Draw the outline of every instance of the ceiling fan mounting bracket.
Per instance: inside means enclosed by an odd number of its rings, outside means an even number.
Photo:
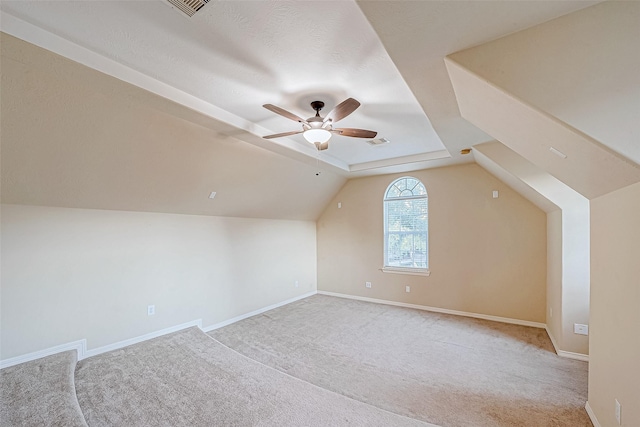
[[[324,102],[320,101],[312,101],[310,104],[313,110],[316,111],[316,116],[320,116],[319,115],[320,110],[325,106]]]

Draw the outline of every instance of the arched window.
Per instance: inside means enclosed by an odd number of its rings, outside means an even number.
[[[399,271],[414,272],[420,274],[428,273],[428,197],[426,189],[420,180],[412,177],[402,177],[391,183],[387,189],[384,198],[384,271]]]

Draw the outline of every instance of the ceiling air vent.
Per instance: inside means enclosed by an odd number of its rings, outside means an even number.
[[[369,144],[373,146],[375,146],[387,144],[391,141],[386,138],[382,137],[383,138],[379,138],[366,141]]]
[[[211,0],[167,0],[171,5],[177,8],[185,14],[190,17],[191,17],[197,12],[206,4]]]

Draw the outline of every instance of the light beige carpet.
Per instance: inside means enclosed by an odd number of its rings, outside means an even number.
[[[394,414],[315,386],[253,361],[222,345],[195,327],[80,361],[76,369],[76,388],[79,401],[89,426],[272,426],[276,427],[297,426],[428,426],[429,424]]]
[[[0,370],[0,426],[53,426],[76,427],[87,426],[76,397],[74,383],[74,370],[76,363],[76,351],[68,351]]]
[[[211,336],[247,356],[301,379],[352,398],[392,412],[447,427],[544,426],[592,427],[584,407],[587,397],[587,363],[558,357],[545,331],[540,329],[325,296],[317,295],[211,332]]]

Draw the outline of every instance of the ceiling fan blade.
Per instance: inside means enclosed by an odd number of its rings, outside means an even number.
[[[263,138],[268,139],[276,138],[281,137],[289,136],[299,134],[305,132],[302,130],[298,131],[293,131],[282,133],[264,136]]]
[[[308,124],[307,120],[304,119],[288,111],[274,105],[270,104],[264,104],[263,107],[275,113],[295,121],[302,123]]]
[[[330,121],[334,123],[344,118],[356,110],[361,104],[356,100],[352,98],[348,98],[348,99],[339,104],[332,110],[328,113],[324,120],[325,124]]]
[[[362,129],[346,128],[336,128],[331,131],[343,136],[363,138],[375,138],[378,132],[367,130]]]

